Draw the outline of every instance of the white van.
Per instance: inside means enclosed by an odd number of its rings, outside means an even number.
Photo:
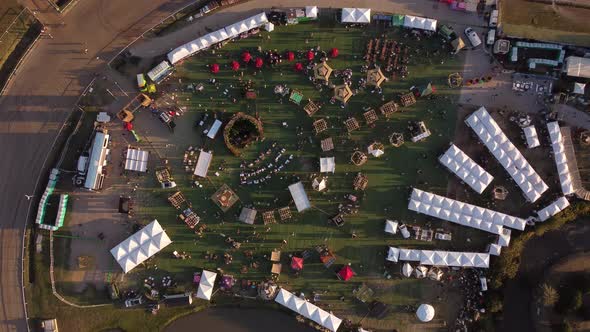
[[[490,15],[489,26],[490,27],[497,27],[498,23],[498,14],[499,16],[498,10],[493,10]]]
[[[493,45],[495,41],[495,39],[496,29],[490,29],[487,34],[486,40],[486,44],[489,45]]]
[[[472,28],[469,27],[464,30],[465,34],[469,40],[471,44],[474,48],[478,46],[482,43],[481,40],[478,35]]]

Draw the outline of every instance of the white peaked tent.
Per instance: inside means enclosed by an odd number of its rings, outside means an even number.
[[[537,212],[538,217],[539,221],[544,221],[559,213],[569,206],[570,204],[566,197],[560,197],[549,205],[542,209],[538,211]]]
[[[527,144],[528,149],[529,148],[534,148],[540,146],[540,144],[538,136],[537,131],[534,125],[530,125],[530,126],[523,128],[523,130]]]
[[[371,19],[371,9],[367,8],[342,8],[341,23],[370,23]]]
[[[301,182],[296,182],[298,183],[293,184],[288,187],[296,206],[298,212],[301,212],[310,208],[311,208],[311,205],[307,195]]]
[[[218,274],[210,271],[203,270],[200,281],[197,291],[197,297],[206,300],[210,300],[212,295],[215,282],[217,275]]]
[[[335,158],[333,157],[323,157],[325,158],[320,158],[320,172],[323,173],[327,173],[329,172],[334,173],[335,171]]]
[[[402,269],[402,275],[404,275],[406,277],[410,277],[413,271],[413,269],[411,265],[407,262],[403,264]]]
[[[300,314],[309,319],[312,319],[314,313],[318,310],[317,306],[314,305],[309,302],[305,301],[301,308],[299,312],[300,312]]]
[[[313,182],[312,183],[312,188],[317,191],[321,191],[327,188],[327,182],[325,178],[314,178]]]
[[[428,270],[428,268],[420,265],[421,266],[417,266],[414,270],[415,277],[419,279],[425,278],[427,274]]]
[[[125,273],[127,273],[141,263],[161,250],[172,242],[160,225],[156,219],[149,224],[129,237],[118,245],[111,249],[111,253],[117,261]]]
[[[318,14],[318,7],[316,6],[306,6],[305,9],[305,14],[307,18],[313,18],[313,19],[317,18]]]
[[[437,24],[437,20],[422,17],[407,15],[404,18],[403,26],[407,28],[413,29],[417,29],[431,31],[436,31]]]
[[[435,310],[434,309],[431,305],[427,304],[421,304],[417,310],[416,315],[421,322],[428,322],[430,321],[434,318],[435,314]]]
[[[328,328],[330,331],[335,332],[337,331],[342,321],[342,320],[332,314],[330,314],[324,323],[324,327]]]
[[[568,163],[567,157],[565,153],[565,146],[563,136],[560,128],[558,122],[549,122],[547,125],[555,161],[558,172],[560,182],[563,195],[569,195],[574,193],[574,187],[572,181],[572,176],[569,168]]]
[[[585,92],[585,90],[586,84],[584,83],[575,82],[574,84],[574,88],[573,93],[575,94],[579,94],[583,95]]]
[[[211,163],[213,157],[212,153],[201,150],[198,157],[197,164],[194,171],[194,175],[205,178],[207,177],[207,173]]]
[[[382,149],[375,149],[373,148],[373,144],[370,144],[368,148],[368,153],[377,158],[383,155],[384,154],[384,150]]]
[[[288,306],[288,302],[290,301],[293,296],[293,294],[289,292],[284,289],[281,289],[275,298],[275,302],[276,302],[284,306]]]
[[[269,32],[275,31],[274,30],[275,27],[273,23],[269,22],[264,25],[264,30],[268,31]]]
[[[501,248],[502,248],[500,245],[493,243],[488,246],[488,254],[491,255],[495,256],[499,256],[501,252]]]
[[[387,260],[393,262],[398,262],[398,261],[400,254],[400,250],[397,248],[393,247],[389,247],[388,252]]]
[[[305,302],[305,301],[298,297],[292,294],[291,295],[289,302],[287,303],[287,307],[292,310],[298,313]]]
[[[412,261],[419,262],[420,265],[433,266],[438,266],[442,267],[446,266],[453,267],[468,267],[489,268],[489,253],[456,252],[436,250],[425,250],[405,249],[390,247],[387,260],[394,262],[403,261]]]
[[[388,233],[392,234],[396,234],[398,229],[398,222],[396,221],[390,220],[386,220],[385,225],[385,232]]]
[[[439,157],[439,161],[447,168],[456,175],[464,182],[469,185],[472,189],[481,194],[493,180],[492,176],[454,144],[452,144],[444,154]]]

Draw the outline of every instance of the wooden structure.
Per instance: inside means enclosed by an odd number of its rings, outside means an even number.
[[[382,115],[383,115],[387,118],[391,117],[392,115],[398,111],[398,105],[393,101],[391,101],[384,104],[380,107],[380,111]]]
[[[346,127],[348,132],[351,132],[360,128],[360,126],[358,122],[355,117],[350,117],[344,121],[344,123]]]
[[[334,149],[333,139],[331,137],[321,140],[321,148],[323,152],[325,152],[330,151]]]
[[[313,125],[315,133],[318,134],[326,130],[327,128],[327,123],[324,119],[320,119],[313,122]]]
[[[378,87],[386,80],[386,78],[379,68],[375,68],[367,71],[367,85]]]
[[[286,207],[285,207],[278,209],[279,216],[281,221],[287,220],[292,218],[292,216],[290,208],[288,206]]]
[[[355,178],[353,184],[353,188],[356,190],[365,190],[368,184],[368,177],[363,174],[359,172]]]
[[[278,275],[280,274],[282,269],[282,265],[279,263],[274,263],[272,264],[271,273],[274,274]]]
[[[351,157],[351,161],[354,165],[359,166],[363,165],[368,159],[367,155],[364,152],[360,151],[355,151],[352,155]]]
[[[334,97],[335,99],[340,101],[343,103],[347,103],[350,98],[351,98],[353,94],[349,86],[345,84],[344,85],[336,86],[334,89]]]
[[[179,215],[179,219],[181,219],[190,229],[194,229],[195,226],[200,222],[200,218],[192,209],[188,208],[187,208]]]
[[[333,70],[332,69],[326,62],[322,62],[318,64],[313,68],[314,78],[317,80],[319,80],[327,82]]]
[[[266,224],[271,224],[276,223],[275,215],[275,211],[273,210],[269,210],[271,211],[266,211],[262,213],[263,222],[266,226]]]
[[[407,92],[409,93],[403,94],[400,98],[400,99],[402,106],[407,107],[412,105],[416,103],[416,100],[414,94],[411,92]]]
[[[499,200],[505,200],[507,197],[509,192],[508,191],[504,186],[495,186],[493,190],[493,193],[494,199]]]
[[[242,112],[237,112],[239,113],[234,114],[228,123],[224,127],[223,135],[225,144],[228,148],[235,156],[240,156],[241,152],[244,147],[235,146],[231,141],[230,136],[233,127],[236,122],[244,120],[252,123],[256,127],[257,135],[256,141],[264,139],[264,132],[262,122],[258,119],[252,116],[246,114]]]
[[[404,144],[404,138],[403,133],[395,132],[390,135],[389,140],[390,144],[395,147],[399,147]]]
[[[181,191],[177,191],[177,192],[173,194],[168,197],[168,201],[172,204],[171,205],[177,209],[180,209],[182,205],[182,204],[186,202],[186,198],[185,197],[182,193]]]
[[[214,203],[224,212],[230,209],[239,199],[237,195],[230,187],[225,184],[223,184],[211,197]]]
[[[166,167],[156,168],[155,172],[157,180],[161,183],[168,182],[172,181],[172,177],[168,168]]]
[[[308,114],[306,115],[311,116],[314,114],[318,111],[319,111],[319,107],[311,100],[309,100],[309,101],[304,107],[304,111]]]
[[[273,262],[280,262],[281,255],[281,251],[277,250],[273,250],[271,253],[270,261]]]
[[[378,119],[377,113],[372,109],[370,109],[370,110],[364,113],[363,114],[364,117],[367,124],[369,125],[377,121]]]

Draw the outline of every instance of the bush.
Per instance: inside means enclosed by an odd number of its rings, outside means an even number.
[[[555,309],[558,313],[563,314],[567,314],[572,313],[579,310],[582,305],[582,297],[583,297],[582,293],[578,290],[571,289],[571,288],[566,286],[559,294],[559,298],[555,305]]]
[[[553,287],[545,283],[540,286],[543,305],[548,306],[553,306],[558,301],[559,297],[558,293],[557,292]]]
[[[562,323],[558,325],[555,331],[560,332],[572,332],[573,330],[570,323],[565,318]]]
[[[486,297],[486,305],[487,311],[491,312],[492,313],[497,313],[502,311],[503,309],[503,301],[501,297],[498,293],[492,293]]]

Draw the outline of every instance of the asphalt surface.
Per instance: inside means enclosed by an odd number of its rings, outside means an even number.
[[[104,70],[106,61],[118,53],[121,49],[156,23],[190,1],[142,0],[126,1],[82,0],[62,18],[45,0],[25,0],[23,4],[36,12],[41,22],[49,28],[49,34],[41,38],[24,61],[0,101],[0,154],[2,158],[0,165],[0,242],[0,331],[27,331],[23,301],[21,271],[23,228],[27,218],[29,202],[24,196],[33,192],[47,155],[61,126],[66,119],[80,94],[95,74]],[[45,185],[45,179],[41,178],[40,185]],[[82,51],[87,48],[88,54]]]
[[[24,196],[34,191],[48,153],[59,131],[83,89],[95,75],[105,73],[106,62],[145,31],[171,13],[192,1],[188,0],[82,0],[62,18],[45,0],[21,0],[27,7],[37,13],[38,18],[49,28],[48,34],[38,41],[33,50],[24,61],[0,101],[0,155],[3,159],[0,163],[0,243],[0,331],[27,331],[23,304],[21,271],[23,227],[26,221],[30,202]],[[476,15],[450,11],[446,6],[432,1],[400,0],[395,1],[387,0],[316,0],[315,4],[321,7],[368,7],[376,10],[403,13],[421,14],[452,22],[481,23]],[[217,23],[232,23],[236,12],[276,6],[288,7],[308,5],[310,1],[294,0],[253,0],[244,4],[228,8],[226,14],[220,12]],[[198,22],[163,40],[156,40],[150,47],[158,44],[162,50],[198,37],[203,24]],[[135,51],[145,54],[160,50],[139,47]],[[45,185],[45,179],[41,177],[40,186]]]

